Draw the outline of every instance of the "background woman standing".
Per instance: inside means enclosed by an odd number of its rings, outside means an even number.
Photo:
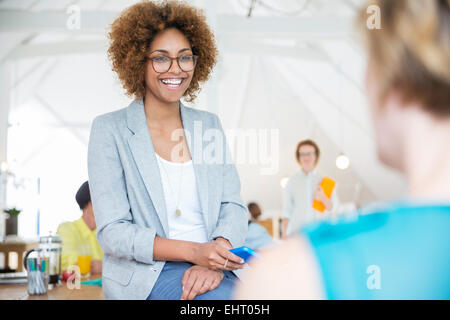
[[[338,199],[336,187],[334,189],[330,198],[327,197],[320,185],[324,175],[317,171],[316,168],[320,158],[320,150],[316,142],[309,140],[305,140],[298,143],[295,154],[296,159],[301,168],[295,175],[291,177],[285,187],[284,194],[282,233],[282,238],[297,233],[300,228],[310,223],[329,219],[336,210],[338,205]],[[320,201],[324,204],[325,212],[320,212],[314,209],[312,205],[315,199]]]

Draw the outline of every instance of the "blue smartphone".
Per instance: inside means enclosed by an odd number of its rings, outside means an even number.
[[[259,254],[253,250],[245,246],[242,247],[231,249],[229,251],[245,260],[243,261],[246,263],[252,258],[256,258],[260,256],[260,254]]]

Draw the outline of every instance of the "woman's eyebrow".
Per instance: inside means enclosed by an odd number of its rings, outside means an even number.
[[[149,54],[151,54],[155,52],[159,52],[168,54],[169,52],[166,50],[162,49],[158,49],[153,51]],[[189,48],[185,48],[178,51],[180,52],[177,53],[181,53],[187,51],[191,51],[191,49]]]
[[[168,51],[166,50],[160,49],[158,49],[153,51],[149,54],[151,54],[155,52],[168,53]]]

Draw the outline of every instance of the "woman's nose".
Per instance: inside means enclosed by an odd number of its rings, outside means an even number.
[[[169,70],[167,71],[173,73],[178,74],[182,72],[181,68],[180,68],[177,60],[173,60],[173,62]]]

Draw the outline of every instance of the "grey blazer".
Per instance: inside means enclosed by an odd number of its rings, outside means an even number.
[[[91,196],[98,231],[97,236],[104,253],[102,279],[105,299],[147,299],[165,263],[164,261],[155,261],[153,257],[153,246],[155,236],[168,238],[169,230],[164,194],[155,152],[147,124],[142,100],[135,100],[126,108],[96,117],[93,122],[90,135],[88,151],[88,171]],[[248,211],[240,196],[240,182],[237,171],[229,156],[229,151],[220,121],[217,116],[211,113],[186,107],[180,103],[180,113],[193,163],[201,205],[208,235],[210,241],[219,236],[228,239],[233,247],[243,246],[247,230]],[[223,140],[216,135],[216,145],[220,146],[217,154],[213,153],[214,159],[223,161],[202,161],[202,157],[211,150],[211,135],[206,133],[210,128],[212,132],[221,133]],[[220,151],[221,146],[225,152]]]

